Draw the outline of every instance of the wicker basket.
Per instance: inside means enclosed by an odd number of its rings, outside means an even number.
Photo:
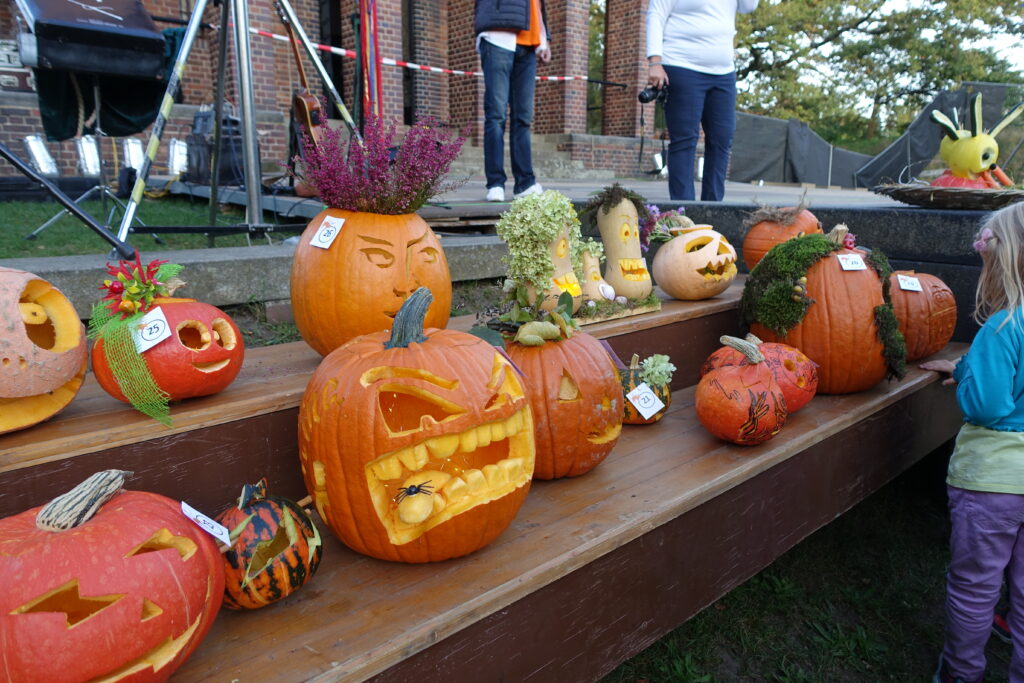
[[[890,197],[905,203],[928,208],[992,211],[1024,199],[1024,190],[1009,189],[1003,190],[968,188],[933,186],[921,183],[912,184],[884,184],[871,188],[873,192]]]

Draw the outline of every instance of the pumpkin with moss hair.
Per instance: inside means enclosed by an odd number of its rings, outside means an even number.
[[[645,298],[654,288],[647,265],[641,251],[639,228],[639,217],[647,218],[646,199],[616,183],[600,191],[585,205],[583,213],[595,221],[608,257],[604,278],[614,289],[616,293],[629,299]]]
[[[872,387],[885,377],[902,378],[906,371],[906,346],[894,314],[889,295],[890,266],[884,254],[877,250],[869,253],[850,247],[846,226],[837,226],[828,236],[813,234],[795,238],[773,247],[752,272],[746,284],[740,304],[742,322],[750,326],[751,332],[765,341],[784,343],[797,348],[819,365],[818,393],[839,394],[861,391]],[[841,256],[847,261],[861,259],[863,269],[843,270]]]

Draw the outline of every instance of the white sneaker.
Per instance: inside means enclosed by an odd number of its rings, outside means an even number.
[[[503,187],[496,186],[487,189],[486,197],[486,201],[491,202],[505,202],[505,195]]]
[[[541,185],[537,183],[535,183],[529,187],[521,192],[514,194],[514,199],[518,199],[523,197],[542,193],[543,189]]]

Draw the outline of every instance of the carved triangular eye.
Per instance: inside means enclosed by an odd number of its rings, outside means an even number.
[[[687,244],[686,251],[689,252],[695,252],[707,246],[711,241],[711,237],[696,237]]]
[[[524,391],[512,366],[499,354],[495,354],[491,376],[487,386],[493,392],[485,406],[485,410],[496,410],[524,397]]]
[[[580,392],[576,382],[566,370],[564,370],[560,380],[557,400],[564,402],[580,401]]]

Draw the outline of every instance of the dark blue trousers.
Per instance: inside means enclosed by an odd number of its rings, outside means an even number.
[[[486,188],[503,187],[506,181],[504,166],[504,135],[506,123],[506,109],[511,120],[509,128],[509,147],[511,167],[514,178],[514,193],[522,192],[536,183],[532,162],[530,130],[533,119],[536,66],[535,48],[518,45],[515,51],[503,50],[483,39],[480,44],[480,55],[485,84],[484,107],[484,155]]]

